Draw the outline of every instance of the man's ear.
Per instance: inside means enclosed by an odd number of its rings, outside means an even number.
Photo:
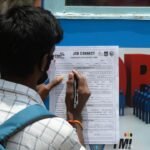
[[[39,68],[41,71],[42,72],[48,71],[46,70],[49,68],[49,64],[48,60],[49,62],[48,58],[48,54],[44,54],[44,55],[41,60],[40,66],[39,67],[41,68]]]

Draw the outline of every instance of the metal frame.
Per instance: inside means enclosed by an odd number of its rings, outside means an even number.
[[[44,0],[44,8],[45,8],[52,11],[57,18],[74,19],[127,19],[144,20],[150,20],[150,7],[111,7],[93,6],[65,6],[65,0]]]

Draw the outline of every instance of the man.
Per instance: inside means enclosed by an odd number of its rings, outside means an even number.
[[[55,49],[55,44],[59,42],[62,38],[62,31],[55,18],[51,13],[45,10],[39,8],[35,8],[28,6],[24,6],[20,7],[16,7],[9,10],[1,16],[0,21],[0,68],[1,75],[0,84],[0,124],[2,123],[16,113],[30,105],[36,104],[38,103],[44,106],[42,100],[39,95],[36,91],[36,87],[39,80],[47,70],[53,57],[54,47]],[[70,125],[67,121],[57,117],[46,119],[41,120],[29,126],[9,139],[8,140],[6,149],[13,150],[17,149],[22,150],[43,150],[47,149],[54,150],[60,149],[61,150],[68,150],[73,149],[75,150],[84,149],[84,143],[82,131],[82,124],[81,126],[82,118],[81,113],[86,102],[90,96],[90,92],[88,88],[87,83],[85,79],[82,74],[75,70],[74,70],[69,73],[68,77],[66,93],[66,112],[68,120],[78,120]],[[77,78],[78,84],[78,92],[79,102],[76,108],[73,108],[73,86],[74,78]],[[76,128],[76,132],[72,127]]]
[[[41,5],[42,1],[40,0],[0,0],[0,13],[3,14],[7,12],[7,10],[8,10],[13,7],[16,6],[30,6],[41,7]],[[48,77],[46,72],[44,75],[43,73],[43,75],[39,81],[37,87],[38,92],[40,95],[43,101],[46,99],[51,89],[53,88],[60,83],[63,79],[63,77],[62,76],[58,76],[54,78],[54,80],[50,83],[46,84],[44,83],[47,79]]]

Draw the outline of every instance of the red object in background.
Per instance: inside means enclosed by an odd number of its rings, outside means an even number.
[[[134,94],[134,90],[136,89],[140,89],[141,86],[145,84],[150,84],[150,55],[140,54],[125,54],[124,59],[125,57],[125,63],[127,74],[127,94],[126,92],[127,98],[127,104],[128,106],[132,106],[132,98]]]
[[[121,58],[119,58],[119,91],[122,91],[124,96],[126,95],[127,79],[126,70],[126,68],[123,61],[122,62]]]

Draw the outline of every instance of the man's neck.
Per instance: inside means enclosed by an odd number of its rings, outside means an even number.
[[[27,86],[35,90],[36,90],[37,81],[36,83],[35,78],[31,77],[32,76],[24,78],[18,77],[11,75],[12,76],[1,74],[1,78],[5,80],[13,82]]]

